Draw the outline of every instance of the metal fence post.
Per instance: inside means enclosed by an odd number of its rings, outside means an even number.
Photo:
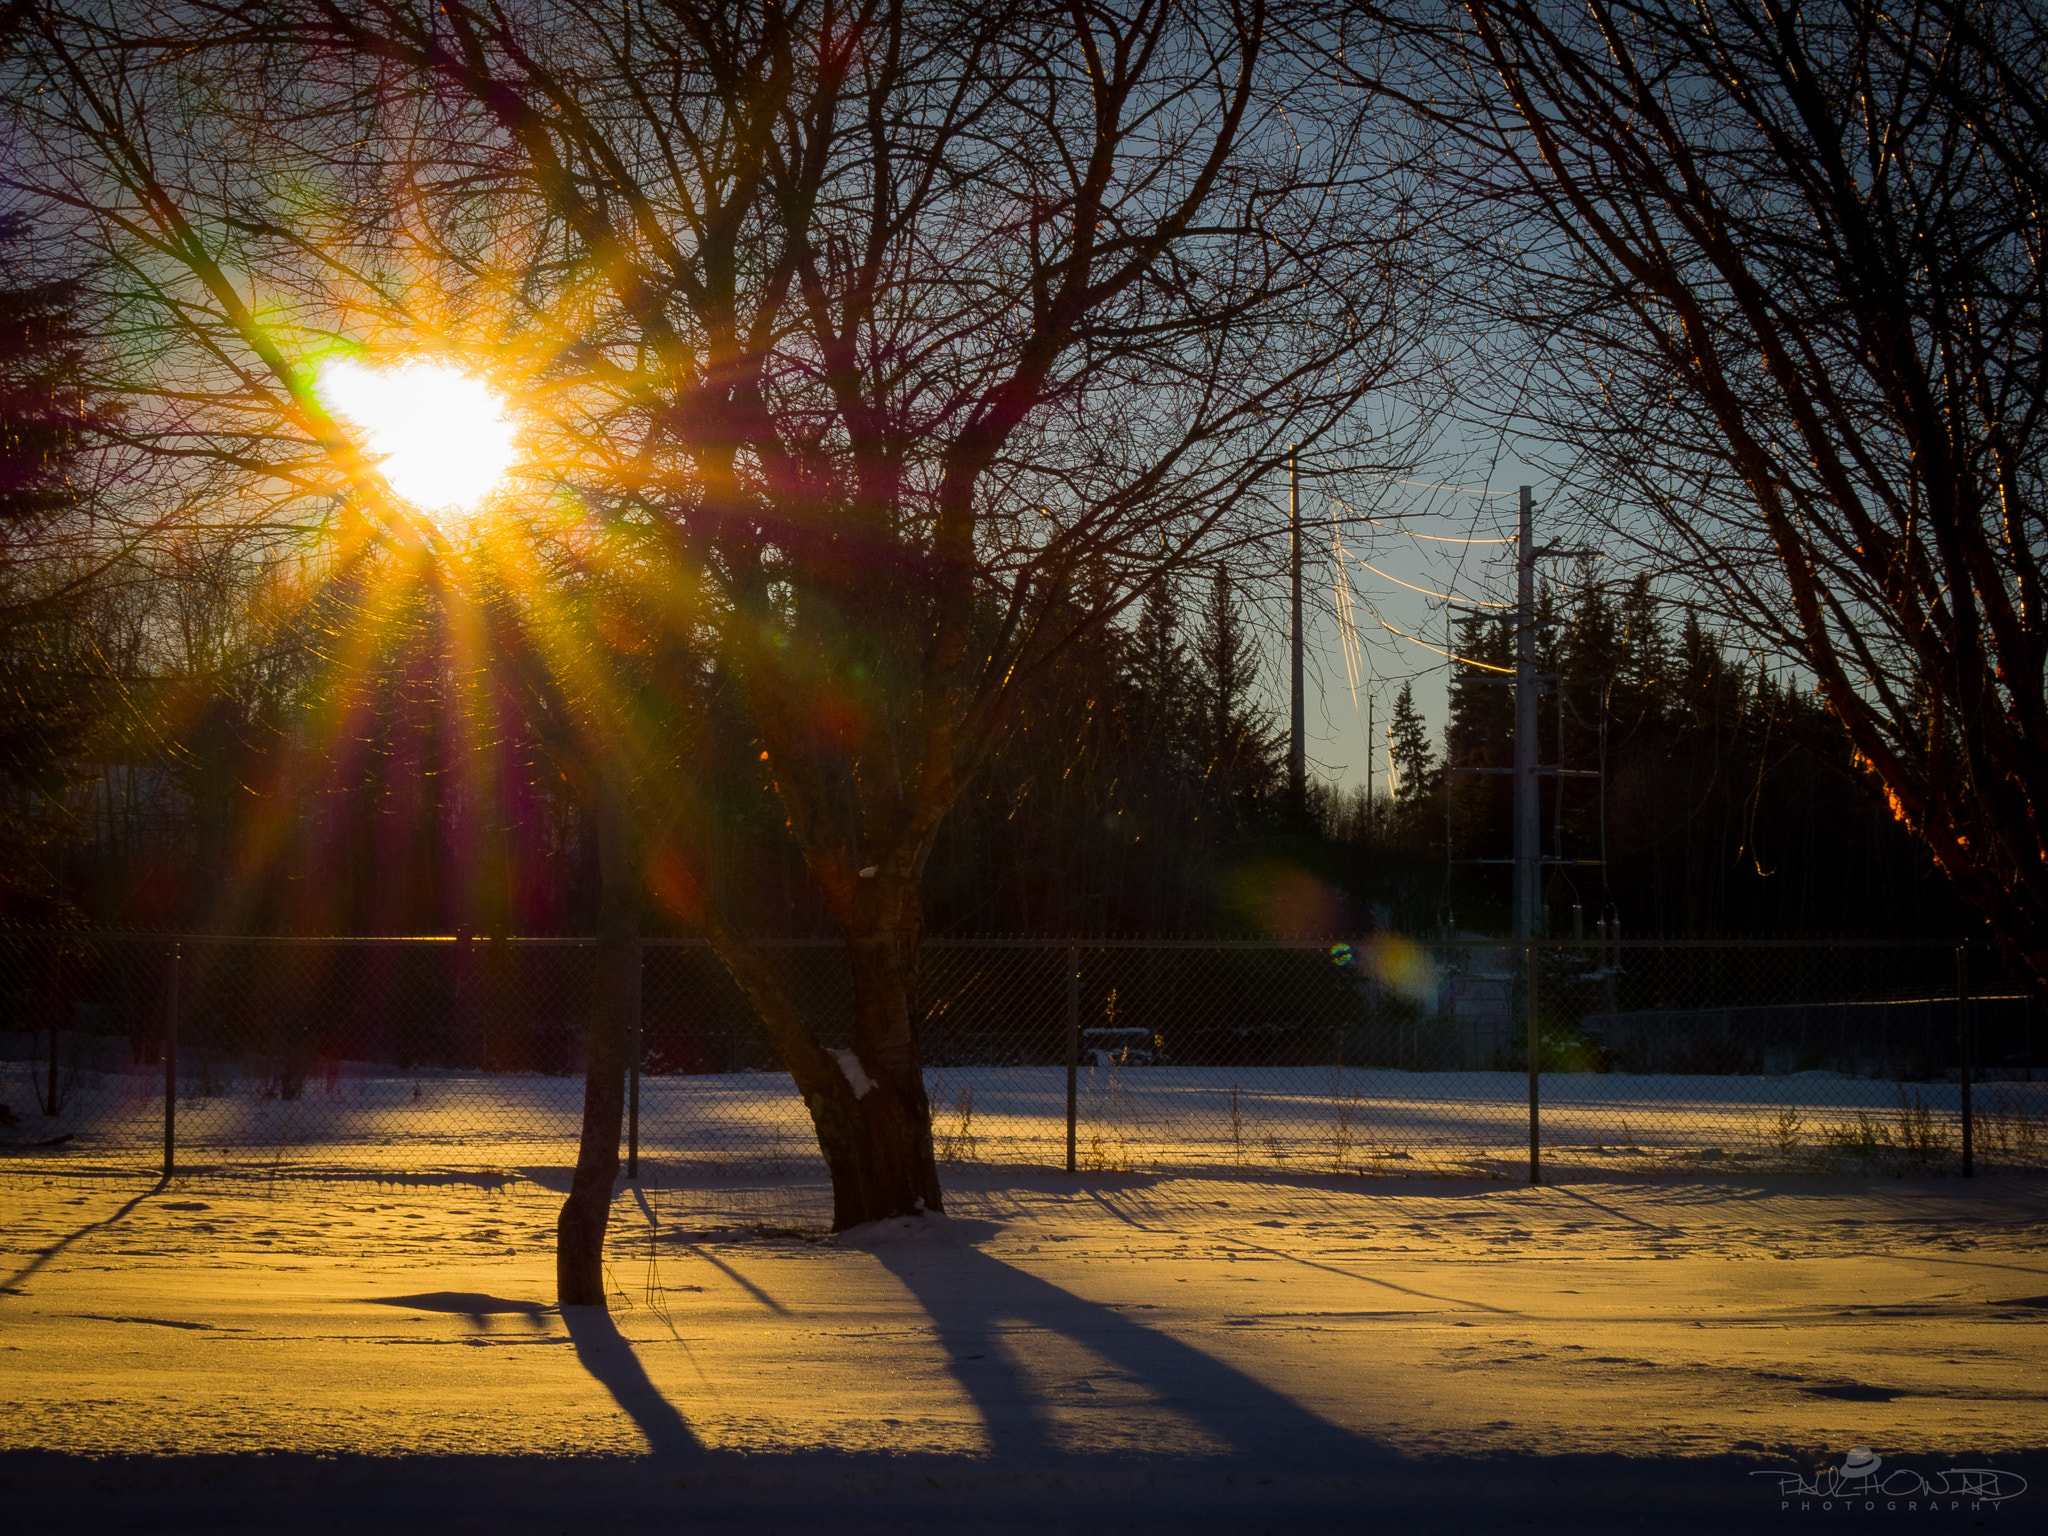
[[[1538,1015],[1538,957],[1536,945],[1531,941],[1525,948],[1526,978],[1526,1047],[1528,1078],[1528,1146],[1529,1184],[1541,1184],[1539,1092],[1541,1042]]]
[[[1972,1091],[1972,1047],[1968,999],[1969,995],[1967,945],[1958,945],[1956,952],[1957,978],[1957,1016],[1960,1096],[1962,1177],[1974,1177],[1974,1135]]]
[[[163,1139],[162,1178],[168,1183],[175,1171],[178,1026],[179,1022],[180,946],[173,944],[167,957],[163,1055],[164,1076]]]
[[[1066,952],[1067,985],[1066,1008],[1067,1034],[1066,1061],[1066,1168],[1069,1173],[1077,1172],[1077,1074],[1079,1054],[1079,951],[1077,946],[1069,946]]]
[[[474,1037],[477,1014],[473,983],[474,935],[467,923],[458,923],[455,931],[449,982],[454,1040],[449,1054],[453,1065],[465,1069],[482,1068],[486,1065],[475,1045]]]
[[[62,1103],[59,1071],[60,1035],[65,1013],[62,942],[53,942],[45,969],[47,988],[47,1011],[49,1038],[49,1057],[47,1073],[47,1090],[42,1099],[45,1117],[55,1118],[61,1113]]]
[[[628,1146],[626,1176],[628,1180],[638,1180],[638,1163],[642,1042],[642,1000],[644,977],[644,945],[636,938],[634,942],[634,976],[629,1029],[628,1106]]]

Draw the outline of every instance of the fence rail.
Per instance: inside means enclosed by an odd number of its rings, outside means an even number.
[[[1275,1170],[1327,1174],[1463,1173],[1512,1178],[1712,1170],[1820,1174],[2048,1168],[2047,1101],[2031,994],[2008,983],[1990,957],[1939,944],[1750,942],[1421,942],[1383,935],[1353,941],[931,940],[920,964],[921,1039],[940,1159],[1087,1169]],[[580,1123],[584,1029],[596,964],[593,941],[576,939],[307,939],[0,932],[0,1156],[55,1165],[386,1174],[396,1170],[559,1166],[573,1161]],[[701,942],[646,940],[627,1151],[667,1179],[821,1173],[807,1112],[736,988]],[[829,1045],[845,1045],[850,992],[842,950],[830,940],[766,943],[798,1010]]]

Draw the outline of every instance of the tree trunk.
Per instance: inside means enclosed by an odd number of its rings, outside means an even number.
[[[943,1208],[932,1145],[930,1112],[912,1015],[916,967],[916,942],[886,931],[857,936],[848,946],[853,1012],[853,1050],[838,1055],[841,1079],[807,1098],[833,1185],[835,1230],[899,1216],[941,1212]]]
[[[712,908],[692,903],[686,915],[702,931],[767,1032],[809,1110],[834,1187],[834,1231],[882,1219],[942,1211],[920,1055],[912,1022],[918,942],[880,927],[846,944],[852,985],[852,1047],[844,1051],[823,1047],[796,1007],[780,971]]]
[[[630,1024],[639,1002],[641,967],[636,920],[626,785],[617,772],[607,769],[600,775],[597,838],[601,885],[596,979],[589,1022],[584,1109],[577,1165],[557,1224],[557,1291],[560,1306],[605,1306],[603,1254],[614,1182],[617,1178]]]

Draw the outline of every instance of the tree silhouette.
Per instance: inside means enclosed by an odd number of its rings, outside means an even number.
[[[181,418],[181,453],[341,502],[344,548],[423,536],[320,406],[305,360],[334,337],[454,350],[503,370],[547,448],[529,491],[576,509],[558,534],[536,528],[521,597],[545,634],[559,584],[597,572],[719,662],[814,892],[845,945],[852,977],[851,1059],[828,1049],[708,867],[712,812],[647,714],[596,665],[566,683],[597,779],[641,809],[600,818],[638,846],[607,880],[660,866],[671,916],[704,932],[758,1014],[811,1108],[842,1226],[940,1206],[915,1025],[924,874],[946,818],[1031,684],[1140,601],[1160,571],[1205,564],[1270,530],[1262,490],[1293,443],[1387,455],[1353,408],[1405,354],[1425,300],[1405,283],[1420,250],[1401,181],[1358,166],[1377,104],[1348,92],[1292,41],[1314,13],[1266,3],[1053,8],[875,0],[736,7],[558,0],[521,7],[303,1],[256,9],[206,2],[127,21],[96,6],[38,8],[39,46],[19,59],[10,99],[28,183],[133,275],[138,401]],[[591,1121],[577,1189],[603,1185],[603,1127]],[[602,1299],[590,1247],[563,1299]],[[1228,703],[1209,717],[1241,738],[1242,714]],[[1252,766],[1238,741],[1232,784]]]
[[[2037,362],[2048,288],[2039,214],[2048,157],[2048,35],[2038,7],[1957,0],[1687,3],[1683,0],[1475,0],[1465,7],[1363,6],[1359,24],[1400,29],[1411,45],[1375,83],[1403,95],[1440,131],[1439,191],[1473,214],[1470,313],[1506,344],[1501,383],[1570,465],[1592,520],[1661,560],[1698,602],[1816,683],[1830,720],[1867,780],[2024,969],[2048,982],[2048,612],[2043,606],[2048,379]]]
[[[1397,809],[1404,814],[1415,813],[1431,799],[1434,786],[1434,752],[1426,725],[1414,702],[1412,682],[1404,681],[1397,695],[1389,727],[1389,755],[1395,777],[1394,799]]]
[[[29,226],[21,217],[0,218],[0,916],[16,921],[75,920],[76,909],[61,893],[52,857],[78,833],[64,799],[75,778],[74,762],[104,709],[104,670],[81,620],[98,570],[61,528],[80,500],[73,470],[101,416],[83,378],[81,333],[76,320],[78,284],[33,270]]]

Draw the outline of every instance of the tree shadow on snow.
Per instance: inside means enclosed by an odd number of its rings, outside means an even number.
[[[701,1455],[704,1448],[678,1411],[649,1379],[630,1343],[620,1334],[606,1309],[596,1306],[566,1306],[559,1309],[581,1366],[609,1392],[617,1404],[636,1424],[656,1456]]]
[[[978,1407],[994,1454],[1028,1460],[1096,1453],[1172,1457],[1251,1457],[1263,1464],[1357,1471],[1366,1461],[1391,1454],[1202,1350],[969,1247],[913,1245],[869,1250],[918,1300],[938,1330],[952,1373]],[[1194,1430],[1199,1444],[1139,1443],[1132,1438],[1139,1420],[1155,1424],[1163,1406]],[[1076,1366],[1087,1356],[1103,1362],[1058,1379],[1063,1366],[1054,1356],[1071,1348]],[[1119,1399],[1145,1405],[1126,1422],[1116,1413]],[[1058,1349],[1044,1347],[1046,1334],[1059,1336]]]
[[[88,1223],[66,1236],[40,1250],[24,1265],[0,1281],[0,1295],[17,1294],[22,1284],[66,1250],[92,1232],[121,1221],[145,1201],[166,1191],[169,1186],[169,1176],[159,1178],[152,1187],[134,1196],[110,1215]]]
[[[544,1314],[556,1310],[544,1303],[500,1297],[478,1292],[440,1291],[399,1296],[364,1298],[371,1304],[404,1308],[411,1311],[448,1313],[462,1316],[473,1330],[489,1332],[496,1316],[507,1315],[524,1318],[530,1329],[545,1332]]]

